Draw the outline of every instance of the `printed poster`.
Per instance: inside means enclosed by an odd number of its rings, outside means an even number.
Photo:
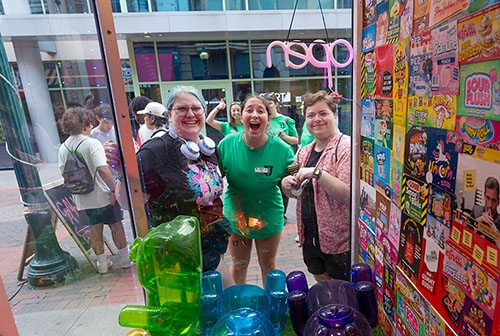
[[[403,168],[403,163],[397,160],[392,157],[391,160],[391,184],[390,186],[392,190],[392,201],[400,205],[402,201],[402,194]]]
[[[391,202],[390,214],[389,223],[389,230],[388,237],[391,244],[396,248],[396,252],[399,245],[400,232],[401,224],[401,212],[400,207],[393,202]]]
[[[463,317],[460,324],[459,329],[459,334],[465,336],[488,335],[492,335],[492,326],[493,322],[491,317],[485,314],[484,312],[474,301],[467,297],[464,304],[463,313]]]
[[[500,3],[484,8],[458,20],[458,35],[459,57],[460,65],[482,62],[500,58]]]
[[[361,180],[360,183],[360,210],[358,216],[358,221],[364,223],[369,230],[373,233],[375,232],[375,220],[376,210],[375,206],[376,192],[374,187]]]
[[[425,32],[411,38],[410,65],[409,96],[431,97],[432,62],[432,48],[430,32]]]
[[[387,42],[388,32],[389,17],[388,16],[388,7],[389,3],[388,0],[384,0],[377,5],[376,37],[375,46],[376,47],[384,46]]]
[[[469,13],[475,12],[479,10],[490,6],[496,3],[500,2],[500,0],[470,0],[470,4],[468,10]]]
[[[389,227],[390,205],[391,203],[384,193],[377,191],[376,194],[376,221],[375,223],[377,228],[381,230],[387,235],[389,231]]]
[[[434,94],[432,97],[432,108],[428,110],[429,115],[427,121],[425,125],[428,126],[443,129],[447,129],[452,130],[455,126],[457,110],[457,95],[442,95]]]
[[[427,147],[428,149],[426,161],[427,170],[426,177],[426,182],[429,184],[433,184],[449,192],[454,193],[455,189],[456,173],[456,169],[458,161],[458,154],[453,143],[447,141],[447,132],[444,130],[433,128],[429,128]]]
[[[401,1],[403,9],[402,9],[400,17],[400,33],[399,37],[400,39],[404,39],[408,38],[412,36],[413,26],[413,0],[404,0],[402,1]]]
[[[438,187],[431,185],[430,192],[429,206],[428,211],[428,215],[446,227],[448,231],[451,226],[452,216],[455,209],[454,203],[456,204],[454,195],[449,193]],[[444,227],[441,229],[433,229],[433,237],[437,245],[444,250],[444,244],[447,240],[449,235]],[[444,235],[444,239],[442,239],[441,230],[445,230]],[[433,227],[432,223],[429,227]]]
[[[488,225],[481,222],[475,219],[487,212],[492,213],[493,209],[485,207],[485,201],[486,195],[485,190],[485,186],[500,180],[500,160],[496,163],[485,160],[463,153],[459,154],[456,175],[457,173],[455,192],[458,212],[455,217],[457,220],[460,218],[467,222],[467,226],[472,227],[481,234],[484,238],[500,247],[500,233],[498,229],[494,229]],[[497,214],[500,210],[497,206]],[[499,155],[500,157],[500,153],[495,151]]]
[[[408,89],[409,81],[409,70],[408,66],[409,56],[409,39],[403,39],[394,44],[393,52],[394,54],[393,58],[394,62],[393,94],[394,108],[394,122],[400,125],[405,125],[407,110]]]
[[[419,35],[426,31],[429,26],[430,2],[430,0],[414,0],[414,18],[412,36]]]
[[[361,179],[373,187],[374,159],[374,143],[373,139],[365,138],[367,137],[361,137],[361,155],[360,159],[361,169]]]
[[[458,95],[459,91],[459,71],[458,54],[457,31],[457,21],[453,21],[430,31],[431,33],[433,46],[432,67],[432,94],[445,95]]]
[[[416,284],[418,278],[422,254],[423,232],[423,226],[418,223],[410,217],[403,213],[402,216],[402,225],[400,235],[400,241],[398,255],[398,265],[404,273],[410,280],[412,283]]]
[[[389,4],[388,8],[389,10],[388,33],[387,39],[388,43],[393,43],[397,41],[399,37],[400,21],[400,12],[402,8],[400,0],[389,0]]]
[[[496,121],[484,119],[479,119],[465,116],[457,117],[456,126],[453,131],[448,131],[448,136],[452,142],[456,144],[458,143],[462,144],[465,143],[491,149],[493,150],[500,151],[500,121]]]
[[[375,121],[375,144],[390,149],[392,149],[392,141],[393,123],[382,119],[381,120],[377,119]]]
[[[385,98],[390,99],[393,95],[393,72],[394,68],[393,61],[393,44],[390,44],[379,47],[377,47],[375,51],[376,55],[376,98]]]
[[[374,140],[375,134],[375,119],[376,109],[375,100],[371,99],[362,99],[361,103],[362,105],[361,128],[361,134],[363,137],[367,137]]]
[[[469,5],[469,0],[430,0],[429,23],[429,27],[433,27],[448,19],[461,11],[467,10]]]
[[[450,234],[450,239],[446,248],[445,261],[446,266],[443,271],[446,276],[453,280],[462,291],[490,317],[493,318],[498,294],[498,285],[497,278],[499,273],[498,266],[498,248],[456,221],[454,220]]]
[[[376,19],[376,4],[375,0],[364,0],[363,3],[364,3],[363,16],[363,27],[367,27],[369,25],[374,23]]]
[[[414,177],[423,181],[426,170],[425,169],[427,150],[428,131],[426,127],[418,126],[411,126],[406,134],[405,141],[405,150],[404,173]]]
[[[404,126],[400,126],[395,124],[393,126],[393,136],[392,155],[394,159],[400,162],[404,162],[404,152],[406,129]]]
[[[368,52],[374,50],[375,46],[376,26],[377,25],[373,24],[362,30],[362,52]]]
[[[389,148],[375,144],[374,148],[375,170],[375,184],[378,189],[385,192],[386,188],[390,186],[390,175],[391,177],[390,161],[391,157]],[[380,185],[377,186],[377,180],[379,181]]]
[[[492,120],[500,120],[500,62],[496,61],[485,62],[465,65],[460,67],[460,91],[457,104],[457,114],[459,115]]]
[[[363,85],[365,94],[364,98],[375,98],[375,78],[376,74],[375,63],[375,51],[371,51],[364,54],[363,71],[364,69],[364,81]]]
[[[408,99],[408,125],[419,125],[423,126],[429,123],[428,121],[429,119],[430,111],[432,108],[432,97],[424,97],[410,96]]]
[[[425,183],[418,180],[414,179],[407,175],[403,175],[403,188],[402,192],[403,196],[402,208],[402,212],[412,218],[421,225],[425,225],[426,221],[428,200],[429,192],[429,186]]]
[[[392,149],[393,118],[393,99],[376,99],[375,104],[376,104],[375,125],[375,144],[389,148],[387,149]]]

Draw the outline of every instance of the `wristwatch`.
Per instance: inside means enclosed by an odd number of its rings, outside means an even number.
[[[313,172],[313,178],[317,180],[319,180],[321,176],[323,170],[319,168],[316,167]]]

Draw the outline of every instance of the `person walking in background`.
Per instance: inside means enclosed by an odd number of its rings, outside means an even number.
[[[351,152],[351,140],[349,136],[341,133],[338,128],[336,106],[333,98],[323,90],[313,94],[306,94],[303,99],[307,130],[314,136],[314,141],[299,151],[296,160],[300,168],[296,174],[285,177],[281,182],[282,190],[290,197],[297,197],[297,214],[299,241],[303,254],[303,258],[308,270],[318,282],[334,279],[349,280],[350,265],[350,192]]]
[[[135,121],[132,125],[133,135],[134,139],[136,142],[140,139],[139,136],[139,131],[141,127],[146,127],[144,124],[144,114],[137,114],[138,111],[144,110],[148,103],[153,102],[151,99],[144,96],[138,96],[133,98],[128,107],[130,116],[134,116]],[[137,147],[139,146],[137,143]]]
[[[167,112],[170,123],[169,132],[159,137],[150,139],[142,145],[136,155],[141,181],[146,202],[145,206],[150,228],[172,220],[179,215],[195,216],[200,220],[203,263],[203,271],[216,270],[221,273],[225,287],[233,284],[227,266],[223,260],[231,230],[228,220],[223,216],[222,208],[223,182],[218,167],[218,156],[215,143],[209,138],[202,135],[201,131],[205,124],[206,102],[196,88],[189,86],[177,86],[171,90],[166,100]]]
[[[95,139],[99,140],[103,144],[108,141],[116,142],[116,135],[114,127],[113,111],[109,104],[101,104],[94,108],[95,117],[98,123],[96,127],[92,129],[90,136]]]
[[[103,234],[104,224],[109,225],[114,243],[119,251],[120,261],[119,266],[124,269],[131,266],[129,259],[129,253],[122,220],[123,216],[122,210],[115,198],[115,185],[113,177],[106,161],[106,155],[102,144],[97,140],[89,137],[95,117],[91,111],[83,107],[68,108],[60,121],[64,131],[71,134],[59,149],[58,163],[62,174],[67,158],[71,154],[69,150],[75,150],[78,146],[78,151],[83,157],[88,168],[94,179],[95,187],[90,193],[73,195],[78,210],[83,212],[88,216],[90,227],[90,242],[97,259],[97,268],[99,273],[106,273],[113,264],[104,253],[104,238]]]
[[[234,132],[238,132],[243,130],[243,126],[241,120],[241,107],[239,102],[232,102],[229,107],[230,112],[229,117],[229,122],[221,122],[215,119],[218,112],[223,110],[227,107],[225,102],[222,98],[219,103],[208,115],[206,121],[207,124],[217,130],[225,136],[230,133]]]
[[[236,284],[246,283],[247,272],[250,261],[252,244],[255,240],[256,249],[264,286],[267,273],[272,270],[276,269],[276,256],[284,223],[283,215],[284,207],[278,183],[287,173],[288,165],[293,162],[293,149],[283,141],[266,133],[271,117],[270,108],[266,99],[260,96],[253,95],[246,98],[242,105],[242,121],[244,128],[243,132],[230,134],[223,138],[219,144],[220,157],[219,164],[222,173],[226,178],[228,184],[224,199],[224,215],[229,219],[233,233],[230,238],[229,249],[232,258],[231,273]]]
[[[166,109],[162,104],[155,102],[149,102],[143,110],[137,111],[137,115],[144,115],[144,123],[145,127],[140,127],[139,132],[138,143],[139,147],[147,141],[153,137],[157,137],[162,135],[166,133],[167,131],[166,125],[167,123]]]

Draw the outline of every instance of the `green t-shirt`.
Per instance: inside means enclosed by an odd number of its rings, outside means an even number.
[[[304,123],[302,130],[302,133],[300,139],[300,144],[301,148],[307,145],[313,141],[314,139],[314,138],[310,133]]]
[[[283,141],[275,137],[270,137],[266,144],[260,148],[253,150],[249,149],[242,140],[243,132],[227,135],[219,144],[219,167],[222,173],[227,179],[228,184],[224,199],[224,216],[229,219],[234,233],[252,239],[258,239],[270,237],[281,232],[284,224],[283,218],[284,208],[280,189],[278,185],[279,181],[288,174],[288,167],[294,160],[293,149]]]
[[[279,132],[282,131],[289,136],[298,136],[295,124],[295,120],[287,116],[282,115],[278,115],[277,117],[271,119],[266,129],[267,134],[274,137],[278,136]]]
[[[219,132],[223,134],[225,136],[231,133],[240,132],[244,130],[244,126],[241,124],[235,124],[236,130],[233,128],[229,122],[220,122],[221,129]]]

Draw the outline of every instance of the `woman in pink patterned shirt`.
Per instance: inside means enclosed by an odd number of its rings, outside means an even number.
[[[297,198],[297,213],[299,240],[302,249],[304,261],[309,271],[318,282],[334,279],[349,280],[350,266],[350,201],[351,137],[341,133],[338,127],[338,119],[334,98],[323,90],[313,94],[305,94],[303,102],[307,129],[316,139],[297,153],[296,160],[300,168],[295,175],[286,177],[282,180],[281,187],[287,196]]]

